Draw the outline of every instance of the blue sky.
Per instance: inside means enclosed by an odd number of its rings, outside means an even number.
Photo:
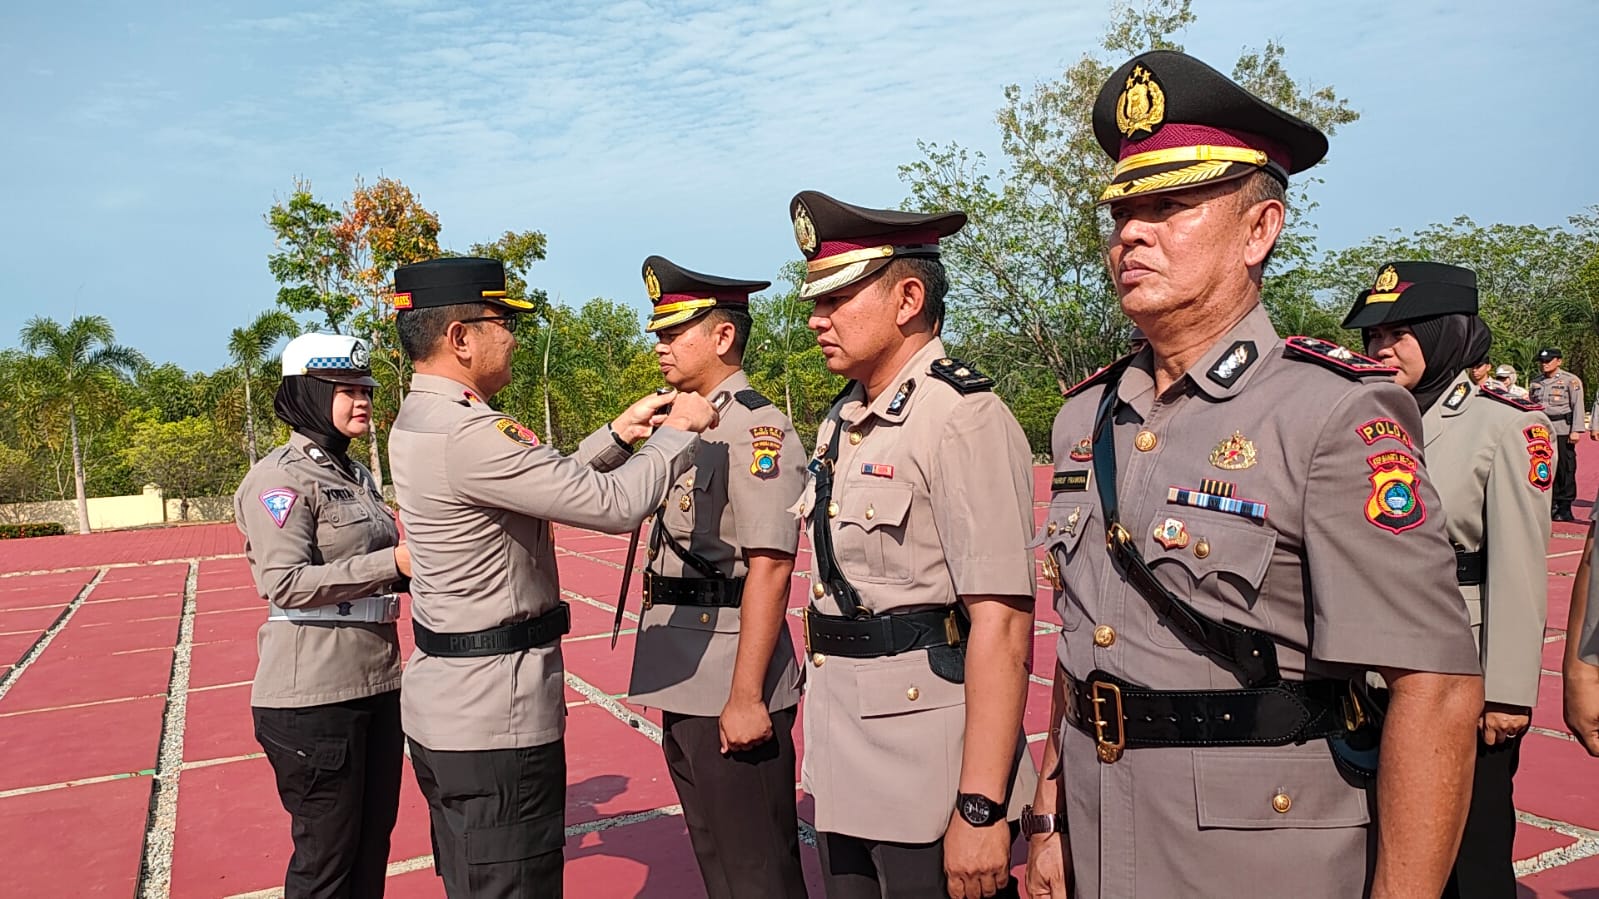
[[[1056,0],[789,2],[458,3],[405,0],[305,3],[9,3],[0,14],[0,347],[11,346],[29,316],[107,315],[121,339],[154,359],[209,370],[225,363],[226,333],[273,304],[264,211],[302,175],[326,201],[347,197],[356,176],[400,178],[443,220],[442,244],[459,249],[513,229],[548,233],[550,254],[531,279],[567,304],[603,295],[646,306],[637,268],[651,252],[726,276],[769,278],[796,253],[785,211],[791,194],[812,187],[864,205],[896,205],[906,194],[895,167],[916,158],[918,138],[995,151],[994,115],[1006,84],[1049,80],[1098,44],[1109,6]],[[1194,0],[1199,23],[1182,38],[1189,51],[1226,71],[1244,48],[1281,40],[1295,78],[1337,88],[1364,116],[1335,137],[1314,217],[1323,247],[1347,245],[1375,232],[1455,218],[1555,225],[1599,200],[1593,155],[1599,132],[1589,108],[1599,71],[1593,52],[1599,5],[1588,0],[1327,3],[1292,0]]]

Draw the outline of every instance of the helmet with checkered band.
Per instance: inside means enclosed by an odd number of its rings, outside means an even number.
[[[281,371],[284,376],[307,376],[334,383],[375,387],[379,384],[371,377],[370,355],[366,342],[357,337],[334,334],[311,333],[294,338],[285,348],[281,356]]]

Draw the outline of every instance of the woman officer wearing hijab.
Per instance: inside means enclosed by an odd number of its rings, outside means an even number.
[[[1549,420],[1536,405],[1502,391],[1474,388],[1469,371],[1487,361],[1492,335],[1479,316],[1476,277],[1470,269],[1430,262],[1396,262],[1382,268],[1372,289],[1361,294],[1342,326],[1362,331],[1367,354],[1398,370],[1395,381],[1412,392],[1423,414],[1423,434],[1409,435],[1393,421],[1377,419],[1359,429],[1372,451],[1372,503],[1390,500],[1382,486],[1416,468],[1410,453],[1421,449],[1443,506],[1447,532],[1457,552],[1457,577],[1479,647],[1486,692],[1471,802],[1462,845],[1444,897],[1514,897],[1512,846],[1516,824],[1511,782],[1519,762],[1520,742],[1537,698],[1546,609],[1546,554],[1550,531],[1550,494],[1555,453]],[[1393,502],[1412,495],[1399,489]]]
[[[293,430],[287,443],[267,454],[250,470],[234,496],[235,518],[246,539],[245,553],[260,594],[270,602],[268,619],[258,632],[259,663],[251,695],[255,734],[273,768],[282,804],[291,817],[294,852],[286,872],[285,897],[381,897],[391,833],[397,815],[403,743],[399,699],[401,668],[396,626],[399,590],[410,573],[410,556],[368,470],[346,453],[351,439],[369,431],[372,380],[366,344],[354,337],[308,333],[291,341],[282,354],[283,379],[275,399],[275,414]]]

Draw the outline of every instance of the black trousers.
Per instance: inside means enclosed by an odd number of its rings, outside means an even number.
[[[273,769],[282,805],[290,815],[294,850],[285,875],[285,899],[304,897],[381,897],[384,891],[391,832],[397,818],[403,750],[398,690],[335,704],[298,708],[252,708],[255,735]]]
[[[443,880],[446,893],[452,899],[543,899],[563,896],[566,763],[563,740],[535,747],[473,751],[435,751],[410,739],[411,758],[419,786],[428,801],[436,872]]]
[[[720,750],[718,718],[664,713],[662,748],[683,808],[684,817],[709,899],[743,899],[749,897],[800,899],[807,898],[799,852],[796,801],[796,753],[792,735],[797,709],[791,708],[770,713],[774,738],[750,750],[723,755]]]
[[[1473,780],[1473,789],[1460,851],[1444,893],[1444,899],[1515,899],[1517,890],[1513,866],[1513,848],[1516,820],[1513,798],[1513,778],[1518,768],[1522,741],[1518,738],[1492,747],[1479,742]]]
[[[1576,447],[1566,435],[1556,435],[1558,446],[1556,468],[1552,496],[1554,511],[1564,511],[1569,513],[1576,494],[1576,470],[1577,466]]]
[[[948,896],[947,881],[943,868],[942,840],[924,844],[912,844],[873,840],[838,834],[818,832],[818,847],[827,899],[944,899]],[[1019,899],[1019,883],[1013,878],[996,892],[996,899]],[[1020,830],[1013,822],[1009,825],[1013,844]]]

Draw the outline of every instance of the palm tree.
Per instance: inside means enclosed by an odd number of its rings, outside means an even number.
[[[251,466],[258,460],[252,396],[252,373],[259,369],[271,349],[280,338],[298,336],[300,329],[298,323],[284,311],[270,310],[262,313],[246,327],[233,329],[228,342],[228,351],[242,374],[245,388],[245,426],[247,449]]]
[[[54,320],[36,316],[26,323],[20,334],[22,348],[35,358],[42,387],[52,404],[67,410],[75,483],[79,534],[90,533],[82,451],[80,446],[77,409],[109,387],[114,380],[125,380],[146,361],[136,350],[114,343],[114,329],[103,316],[77,316],[64,328]]]

